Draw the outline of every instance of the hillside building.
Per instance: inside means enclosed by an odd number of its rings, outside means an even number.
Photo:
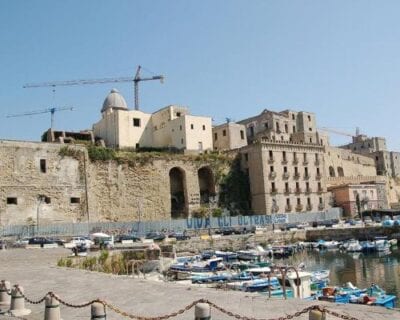
[[[121,94],[114,88],[105,99],[101,112],[103,118],[93,125],[93,131],[96,139],[103,139],[106,146],[116,148],[131,148],[135,149],[144,148],[169,148],[187,151],[192,151],[201,152],[207,150],[212,150],[212,137],[211,118],[190,115],[189,110],[185,107],[171,105],[161,109],[151,114],[143,112],[139,110],[129,110],[125,100]]]

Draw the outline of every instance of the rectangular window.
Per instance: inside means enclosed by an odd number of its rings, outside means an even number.
[[[274,166],[270,166],[270,172],[274,172]]]
[[[245,153],[244,155],[245,161],[248,161],[248,153]]]
[[[304,168],[305,172],[305,176],[308,176],[308,168],[306,167]]]
[[[308,191],[309,187],[309,182],[306,182],[306,188]]]
[[[135,148],[137,151],[140,147],[140,144],[138,143],[136,143]]]
[[[289,189],[289,184],[287,181],[285,184],[285,189],[287,193]]]
[[[181,144],[184,144],[184,140],[185,139],[181,138]]]
[[[242,140],[244,140],[244,131],[242,130],[240,130],[240,135]]]
[[[7,197],[7,205],[17,205],[18,203],[17,198],[15,197]]]
[[[294,125],[293,127],[293,133],[297,132],[296,131],[296,127]]]
[[[252,125],[250,128],[249,126],[250,132],[250,136],[253,137],[254,135],[254,128]]]
[[[206,130],[206,126],[204,125],[202,127],[204,132]]]
[[[42,173],[46,173],[47,170],[46,165],[46,160],[44,159],[40,159],[40,170]]]
[[[51,198],[46,196],[45,195],[44,200],[43,202],[47,204],[50,204],[51,202]]]
[[[298,167],[294,167],[295,174],[299,173],[298,172]]]
[[[181,116],[181,112],[177,112],[176,115],[178,117],[180,117]]]
[[[299,198],[297,198],[297,204],[300,205],[301,205],[301,199]]]
[[[223,132],[223,136],[226,136],[226,130],[224,128]]]
[[[192,123],[191,125],[191,129],[194,129],[194,125]]]
[[[214,139],[215,141],[219,138],[218,137],[217,133],[214,133]]]
[[[321,174],[320,173],[320,168],[318,166],[316,169],[317,175]]]
[[[272,159],[273,157],[273,151],[270,150],[269,153],[269,158]]]
[[[307,198],[307,204],[310,205],[311,205],[311,199],[309,198]]]
[[[272,181],[271,186],[272,191],[276,190],[275,189],[275,183],[273,182]]]
[[[182,125],[180,125],[180,131],[182,131]]]
[[[70,203],[73,204],[79,204],[80,202],[80,198],[78,197],[71,197],[70,199]]]
[[[142,119],[138,118],[133,118],[133,126],[136,127],[140,127],[141,125],[140,120]]]
[[[319,203],[322,204],[323,202],[323,201],[322,197],[319,197]]]
[[[203,143],[202,142],[198,142],[198,150],[201,151],[203,150]]]
[[[299,182],[296,182],[296,189],[299,189]]]
[[[290,203],[290,198],[287,198],[286,201],[286,203],[289,207]]]
[[[287,173],[288,169],[287,171],[287,166],[284,166],[283,169],[284,173]]]

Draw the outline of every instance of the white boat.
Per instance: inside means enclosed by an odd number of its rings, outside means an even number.
[[[358,240],[353,239],[344,243],[343,247],[344,247],[347,252],[361,252],[362,250],[362,246],[360,244]]]

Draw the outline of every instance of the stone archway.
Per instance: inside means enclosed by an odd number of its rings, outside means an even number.
[[[333,166],[330,166],[329,169],[329,176],[331,177],[335,177],[335,171]]]
[[[215,193],[215,188],[214,175],[210,167],[206,166],[207,167],[203,167],[198,170],[198,176],[200,195],[200,204],[208,204],[210,203],[210,199],[211,197],[215,197],[216,191]]]
[[[173,167],[169,172],[170,189],[171,205],[171,218],[175,219],[180,218],[187,218],[187,203],[186,182],[185,171],[178,167]]]

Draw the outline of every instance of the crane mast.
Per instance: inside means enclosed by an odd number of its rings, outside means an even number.
[[[64,81],[60,81],[37,83],[29,83],[23,86],[23,88],[53,87],[54,88],[60,86],[88,85],[95,84],[113,83],[130,82],[134,82],[134,106],[135,110],[139,110],[139,82],[144,81],[159,80],[162,84],[165,78],[163,75],[158,75],[150,77],[143,78],[139,75],[142,68],[139,64],[136,72],[135,77],[120,77],[112,78],[90,79],[70,80]]]

